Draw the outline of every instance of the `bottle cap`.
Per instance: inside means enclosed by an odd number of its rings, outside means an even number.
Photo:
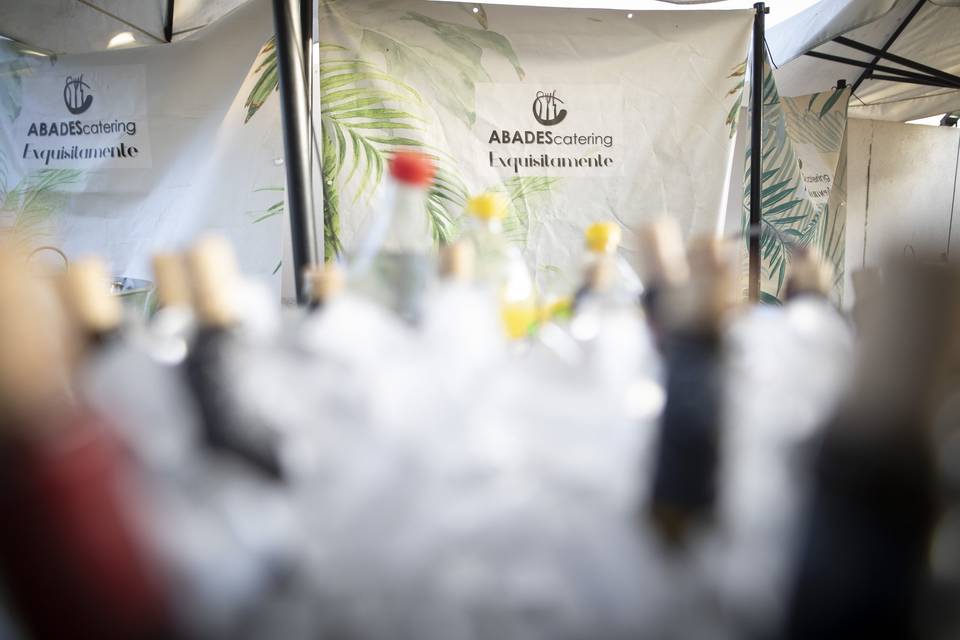
[[[195,307],[200,321],[205,327],[226,328],[238,321],[235,297],[239,283],[239,272],[232,247],[224,237],[210,235],[203,237],[193,247],[187,256]]]
[[[462,282],[470,281],[473,277],[475,264],[475,252],[473,247],[469,242],[459,241],[443,246],[440,252],[440,265],[439,269],[441,277]]]
[[[790,264],[790,273],[787,286],[787,297],[791,298],[804,293],[818,294],[824,296],[828,296],[833,286],[834,272],[832,265],[821,259],[819,252],[811,248],[807,248],[795,253]]]
[[[678,223],[673,218],[662,218],[642,228],[639,233],[641,267],[644,282],[656,286],[667,286],[676,285],[686,281],[689,276],[689,270],[681,232]]]
[[[586,229],[585,234],[586,244],[589,250],[598,253],[612,253],[616,251],[620,244],[622,237],[622,232],[619,224],[615,222],[598,222],[592,224]]]
[[[432,159],[422,153],[410,151],[399,151],[394,154],[390,160],[389,166],[391,175],[394,179],[401,183],[424,188],[430,185],[434,177],[436,169]]]
[[[689,283],[685,288],[684,300],[678,307],[678,313],[675,319],[678,325],[701,330],[717,329],[735,302],[735,280],[729,245],[722,239],[715,236],[703,236],[692,240],[688,252],[691,273]]]
[[[122,310],[119,300],[110,293],[110,278],[103,262],[98,258],[91,257],[74,261],[63,277],[63,292],[65,304],[81,330],[89,334],[100,334],[112,331],[119,327],[122,319]]]
[[[508,205],[506,197],[502,194],[495,192],[488,192],[470,198],[467,204],[467,211],[476,218],[486,221],[499,220],[504,219],[507,213]]]
[[[308,284],[309,296],[312,303],[326,303],[341,293],[345,286],[345,277],[342,269],[335,263],[331,262],[324,265],[311,267],[306,270],[305,278]]]
[[[152,264],[157,290],[159,307],[186,306],[191,305],[191,298],[190,283],[185,262],[181,255],[173,253],[160,253],[153,256]]]

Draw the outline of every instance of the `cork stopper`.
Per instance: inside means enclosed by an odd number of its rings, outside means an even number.
[[[305,273],[305,277],[308,287],[308,292],[311,303],[319,305],[325,304],[340,294],[345,286],[345,275],[340,266],[334,263],[329,263],[322,266],[316,266],[308,268]]]
[[[188,307],[192,302],[189,277],[184,259],[180,254],[170,253],[160,253],[153,256],[152,265],[157,291],[159,307]]]
[[[440,252],[440,261],[439,270],[441,278],[462,282],[468,282],[473,279],[475,266],[475,250],[469,242],[459,241],[444,246]]]
[[[680,227],[673,218],[663,218],[642,228],[639,233],[639,245],[641,256],[641,269],[645,285],[656,287],[666,287],[679,285],[689,278],[689,270]]]
[[[201,324],[209,328],[228,328],[238,321],[237,307],[235,298],[239,283],[239,272],[234,252],[228,241],[223,237],[211,235],[199,239],[188,254],[188,265],[192,286],[193,297],[198,318]]]
[[[792,298],[804,294],[813,294],[827,297],[832,289],[834,277],[834,271],[832,265],[822,260],[818,252],[810,247],[796,253],[793,257],[790,267],[790,274],[787,285],[787,297]]]
[[[0,413],[14,418],[10,424],[15,424],[17,419],[49,410],[64,394],[64,351],[66,335],[59,300],[49,279],[29,276],[22,263],[0,252]]]
[[[62,278],[62,292],[65,304],[75,322],[80,330],[89,335],[106,334],[119,329],[122,318],[122,308],[119,300],[110,293],[110,278],[104,263],[99,258],[87,257],[73,262]]]
[[[670,317],[673,324],[680,329],[699,331],[712,331],[719,328],[723,319],[734,304],[736,280],[732,262],[732,253],[728,244],[721,239],[713,236],[705,236],[694,239],[689,246],[688,253],[690,268],[689,281],[678,288],[671,302]]]

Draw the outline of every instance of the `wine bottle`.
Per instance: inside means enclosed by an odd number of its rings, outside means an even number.
[[[255,400],[242,397],[237,388],[234,369],[242,365],[244,349],[236,334],[239,318],[236,299],[240,285],[239,274],[232,248],[223,237],[209,236],[197,242],[189,254],[188,261],[199,325],[193,347],[186,358],[185,369],[202,421],[205,442],[214,450],[238,456],[271,479],[284,480],[286,473],[284,455],[285,444],[281,433],[263,418],[260,411],[250,406]]]
[[[820,437],[814,462],[811,495],[783,637],[788,638],[919,638],[916,626],[917,604],[926,579],[930,539],[939,508],[934,455],[929,440],[947,340],[956,321],[956,279],[938,267],[902,266],[891,270],[889,287],[872,302],[880,318],[862,338],[853,387]]]
[[[120,336],[122,321],[122,308],[118,299],[110,294],[109,286],[110,280],[103,262],[97,258],[86,258],[72,262],[70,269],[63,275],[61,293],[66,307],[80,332],[84,345],[95,351],[117,341]]]
[[[687,282],[658,290],[654,308],[658,321],[666,330],[664,345],[666,368],[666,399],[655,450],[652,486],[648,506],[651,522],[663,541],[672,546],[684,546],[694,531],[710,524],[714,517],[718,496],[723,399],[722,374],[723,358],[721,332],[723,318],[732,298],[732,279],[722,243],[711,238],[692,244],[690,250],[690,276]],[[681,277],[663,264],[659,282],[678,282]],[[654,240],[653,247],[662,261],[667,251],[675,251]],[[671,259],[679,262],[679,254]]]
[[[679,225],[672,218],[663,218],[641,229],[639,235],[640,265],[644,287],[641,297],[641,303],[654,336],[660,344],[668,331],[664,308],[663,293],[686,283],[689,277],[689,269]]]
[[[181,255],[172,253],[161,253],[154,256],[152,263],[157,295],[158,307],[147,328],[147,348],[153,357],[159,361],[168,364],[177,364],[183,360],[196,330],[196,319],[192,304],[192,297],[189,277],[184,259]]]
[[[136,479],[123,450],[102,417],[71,398],[66,386],[68,342],[57,340],[63,325],[57,309],[43,302],[40,295],[45,282],[26,278],[24,273],[7,264],[0,265],[0,510],[5,514],[0,533],[0,568],[8,596],[26,630],[35,638],[97,638],[112,639],[173,637],[163,588],[130,501],[137,493]],[[104,338],[116,327],[117,317],[97,299],[108,291],[109,280],[99,278],[90,262],[81,262],[64,287],[66,295],[85,323],[81,328],[87,337]],[[94,300],[83,301],[83,293],[90,293]]]

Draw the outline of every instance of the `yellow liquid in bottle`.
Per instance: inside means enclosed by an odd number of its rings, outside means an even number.
[[[529,335],[531,328],[538,319],[538,309],[533,299],[514,301],[503,300],[501,304],[501,316],[506,334],[511,339],[522,339]]]

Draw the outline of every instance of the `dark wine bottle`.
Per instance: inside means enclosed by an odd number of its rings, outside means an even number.
[[[113,639],[173,637],[164,589],[130,500],[137,495],[136,475],[114,431],[99,414],[76,402],[68,392],[67,356],[74,344],[60,337],[64,324],[59,308],[41,295],[47,282],[31,279],[8,265],[0,265],[0,514],[0,566],[5,592],[25,630],[34,638],[94,638]],[[84,334],[105,337],[112,332],[116,318],[96,301],[100,294],[108,295],[108,279],[86,279],[98,269],[81,265],[64,284],[66,297],[79,303],[88,291],[94,299],[85,302],[86,319],[99,322],[78,327]]]
[[[904,265],[894,271],[890,285],[872,304],[881,319],[862,337],[861,351],[851,392],[824,431],[815,458],[810,502],[783,636],[788,639],[893,638],[907,640],[920,637],[915,626],[918,601],[926,580],[929,545],[939,506],[934,455],[930,444],[932,415],[947,339],[956,320],[956,281],[943,269]]]
[[[721,243],[712,239],[691,245],[690,257],[691,269],[689,280],[681,284],[682,273],[676,274],[678,267],[661,262],[662,282],[680,283],[659,291],[657,303],[657,318],[664,330],[663,343],[666,366],[666,399],[655,450],[652,486],[648,506],[651,522],[663,541],[671,546],[683,546],[695,530],[709,524],[713,518],[717,500],[722,428],[722,358],[721,321],[731,298],[731,277]],[[657,254],[664,255],[665,248],[661,246]]]
[[[198,328],[194,341],[185,361],[185,370],[201,418],[204,440],[214,450],[231,454],[245,461],[267,477],[279,481],[285,479],[287,470],[284,463],[284,439],[278,430],[261,418],[261,413],[249,405],[250,399],[242,397],[236,384],[237,367],[241,366],[244,345],[238,340],[236,332],[239,321],[237,299],[240,277],[232,247],[221,237],[207,237],[198,242],[189,254],[189,267],[192,280]]]

